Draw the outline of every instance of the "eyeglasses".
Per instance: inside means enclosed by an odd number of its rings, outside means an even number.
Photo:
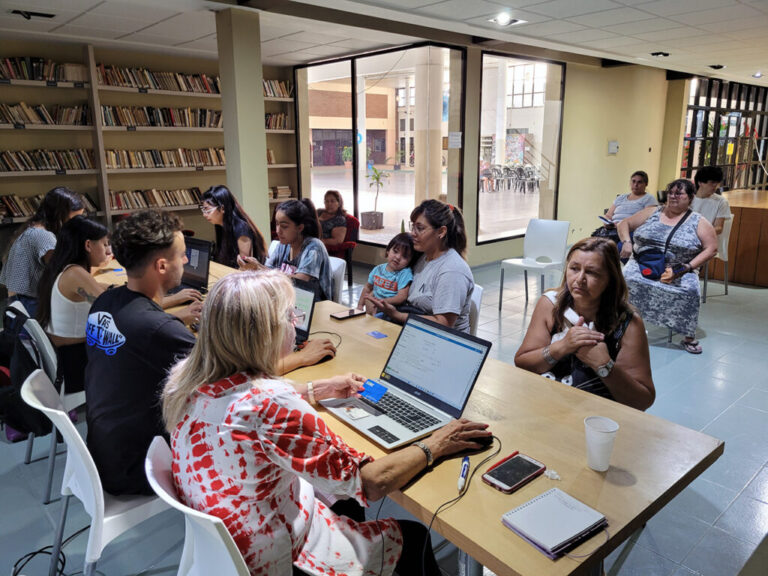
[[[293,326],[302,325],[306,317],[306,313],[298,307],[294,306],[289,312],[289,319]]]
[[[213,212],[217,209],[217,207],[206,204],[200,204],[199,208],[203,214],[209,214]]]
[[[424,226],[418,223],[410,222],[409,225],[409,229],[411,233],[419,235],[430,229],[435,229],[431,226]]]
[[[668,197],[669,196],[682,196],[687,195],[687,192],[679,190],[672,190],[667,192]]]

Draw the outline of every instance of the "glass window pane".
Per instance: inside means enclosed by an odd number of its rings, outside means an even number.
[[[478,223],[477,242],[485,242],[518,236],[524,233],[531,218],[553,218],[555,186],[559,160],[558,156],[561,115],[561,97],[560,88],[564,66],[487,54],[483,54],[483,63],[480,132],[478,200]],[[509,79],[499,78],[499,74],[507,74],[515,79],[512,84],[512,108],[506,107],[509,97]],[[496,94],[495,86],[508,86],[508,94]],[[533,93],[534,85],[542,88]]]

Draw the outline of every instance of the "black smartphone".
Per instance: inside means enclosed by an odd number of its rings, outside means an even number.
[[[366,314],[365,310],[353,308],[344,311],[332,313],[330,315],[331,318],[338,320],[343,320]]]

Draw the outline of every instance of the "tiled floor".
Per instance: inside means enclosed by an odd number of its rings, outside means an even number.
[[[768,573],[768,411],[768,291],[731,286],[729,296],[722,296],[722,285],[711,282],[708,302],[702,306],[699,336],[705,352],[696,357],[666,343],[667,331],[649,326],[652,366],[658,398],[649,412],[727,441],[724,455],[647,524],[646,528],[610,555],[605,565],[608,576],[684,576],[695,574],[710,576],[735,576],[762,541],[756,561],[751,562],[749,576]],[[60,509],[58,500],[46,506],[40,504],[46,460],[22,465],[24,444],[0,444],[0,576],[11,574],[14,563],[22,555],[50,543]],[[107,576],[135,575],[170,576],[175,574],[183,540],[183,520],[169,511],[120,538],[105,549],[98,571]],[[507,273],[502,312],[498,312],[498,264],[474,268],[475,281],[485,288],[478,335],[493,341],[492,356],[510,363],[525,331],[538,293],[531,278],[531,300],[526,307],[521,278]],[[65,547],[67,575],[81,570],[86,537],[83,533]],[[66,536],[87,525],[87,517],[79,503],[72,503]],[[448,546],[437,555],[446,574],[457,574],[455,549]],[[47,573],[45,558],[36,558],[21,573],[28,576]],[[381,515],[398,515],[397,507],[387,500]],[[35,455],[41,456],[47,451],[47,438],[36,443]],[[368,269],[355,267],[355,279],[363,282]],[[65,457],[59,455],[56,482],[60,480]],[[361,287],[357,284],[351,297],[355,303]],[[560,279],[553,276],[546,285],[555,285]],[[345,287],[344,299],[351,298]]]

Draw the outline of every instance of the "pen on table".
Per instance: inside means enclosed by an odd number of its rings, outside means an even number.
[[[466,481],[469,470],[469,457],[465,456],[462,461],[461,469],[458,481],[458,490],[460,494],[463,491]]]

